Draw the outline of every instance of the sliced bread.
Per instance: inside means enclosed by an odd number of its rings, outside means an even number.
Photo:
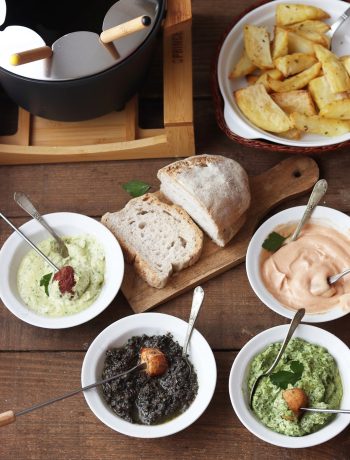
[[[203,235],[201,231],[184,210],[175,205],[165,204],[153,194],[149,193],[140,197],[130,200],[120,212],[106,213],[102,218],[102,222],[115,235],[123,249],[127,262],[133,263],[136,271],[148,284],[156,288],[161,288],[165,286],[170,276],[173,272],[181,270],[193,264],[199,259],[203,244]]]
[[[161,182],[161,191],[166,198],[185,209],[192,218],[216,244],[222,247],[226,245],[244,224],[247,210],[251,200],[248,177],[244,169],[234,160],[218,155],[197,155],[171,164],[158,171],[158,177]]]

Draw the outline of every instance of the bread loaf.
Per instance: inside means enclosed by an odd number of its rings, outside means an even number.
[[[229,242],[245,222],[246,212],[250,204],[250,194],[248,177],[244,169],[234,160],[218,155],[199,155],[175,162],[159,170],[158,177],[161,182],[161,192],[171,201],[181,206],[215,243],[222,247]]]
[[[127,262],[133,263],[136,271],[148,284],[156,288],[161,288],[165,286],[170,276],[174,272],[179,271],[193,264],[199,259],[203,244],[203,234],[184,210],[175,205],[170,205],[160,201],[154,194],[150,193],[130,200],[120,212],[106,213],[102,218],[102,223],[111,230],[118,240],[124,252]]]

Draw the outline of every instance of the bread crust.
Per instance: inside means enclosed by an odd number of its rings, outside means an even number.
[[[245,220],[243,216],[249,207],[251,199],[248,176],[244,169],[235,160],[218,155],[199,155],[182,160],[177,161],[159,170],[157,175],[161,183],[161,191],[167,198],[184,207],[187,212],[196,220],[197,224],[201,227],[201,223],[196,219],[184,202],[178,196],[169,196],[164,189],[164,184],[169,182],[180,191],[206,215],[207,219],[211,219],[216,230],[216,236],[208,234],[218,246],[223,246],[229,242],[242,226]]]

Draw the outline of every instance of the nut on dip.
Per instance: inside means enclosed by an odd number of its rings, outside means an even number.
[[[296,241],[290,242],[282,246],[274,253],[263,250],[261,257],[261,276],[266,289],[282,304],[293,311],[303,307],[309,315],[326,312],[338,306],[350,311],[350,277],[346,277],[331,286],[328,283],[327,278],[344,270],[350,266],[350,238],[331,227],[321,224],[317,221],[310,221],[304,228]],[[286,237],[293,232],[295,225],[287,224],[277,228],[276,232]]]

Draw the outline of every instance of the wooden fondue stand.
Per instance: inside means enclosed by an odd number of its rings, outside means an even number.
[[[138,96],[128,102],[124,110],[106,115],[93,120],[78,122],[57,122],[34,116],[19,107],[17,132],[13,135],[0,137],[0,164],[16,164],[114,160],[189,156],[195,154],[193,122],[193,114],[191,21],[192,17],[190,0],[168,0],[167,14],[163,27],[163,78],[164,92],[163,96],[164,128],[154,129],[143,129],[138,126]]]

